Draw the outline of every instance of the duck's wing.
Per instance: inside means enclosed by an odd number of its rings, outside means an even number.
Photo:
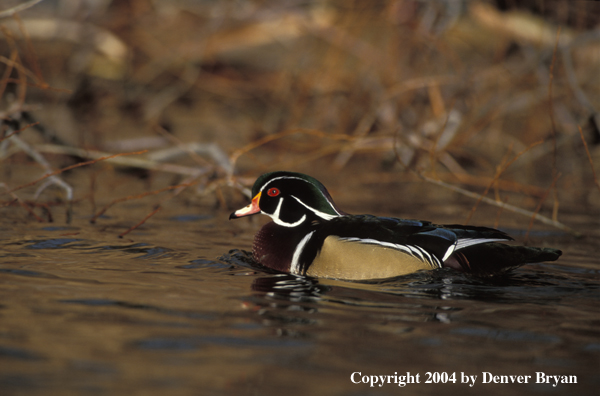
[[[456,225],[436,225],[430,222],[363,215],[347,215],[330,220],[316,222],[312,231],[307,236],[296,260],[298,273],[305,273],[308,267],[321,252],[322,246],[330,246],[325,242],[341,241],[345,244],[339,249],[340,254],[351,254],[368,250],[370,254],[360,257],[378,257],[375,252],[382,252],[380,262],[390,261],[389,250],[393,249],[406,255],[406,259],[398,260],[404,266],[415,270],[448,267],[480,275],[487,275],[506,271],[526,263],[557,260],[561,253],[557,250],[505,245],[497,242],[513,240],[510,236],[503,232],[492,228]],[[359,263],[368,263],[370,260],[360,258]],[[372,249],[360,249],[359,246],[370,246]],[[372,250],[373,246],[385,248]]]
[[[341,237],[349,238],[366,243],[377,243],[387,246],[391,244],[402,250],[408,250],[418,255],[421,250],[434,257],[425,260],[431,262],[433,267],[440,267],[454,252],[471,246],[493,242],[508,241],[514,240],[508,234],[492,228],[460,225],[455,224],[447,225],[437,225],[427,221],[413,220],[365,215],[341,217],[330,223],[331,228],[325,225],[324,229]]]
[[[315,231],[308,242],[310,246],[302,257],[302,261],[308,263],[318,254],[321,247],[328,236],[335,236],[347,242],[380,246],[397,250],[418,259],[431,268],[451,267],[462,271],[477,272],[471,267],[480,265],[481,255],[485,256],[485,249],[468,249],[478,245],[491,245],[495,242],[514,240],[504,232],[492,228],[460,225],[455,224],[447,225],[437,225],[427,221],[413,220],[365,215],[348,215],[317,223]],[[458,251],[465,251],[468,255],[457,255]]]
[[[318,254],[322,245],[327,237],[334,236],[345,242],[360,244],[374,245],[396,250],[409,255],[421,261],[430,268],[441,268],[445,257],[449,256],[455,248],[458,238],[452,230],[441,228],[425,221],[411,220],[365,215],[348,215],[315,224],[315,231],[307,242],[306,248],[301,261],[309,263]]]

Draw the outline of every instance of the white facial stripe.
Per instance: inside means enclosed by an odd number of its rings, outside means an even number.
[[[313,232],[308,233],[300,242],[297,246],[294,252],[292,260],[290,269],[290,273],[300,275],[300,266],[299,259],[302,252],[306,244],[310,239],[312,235],[315,231],[311,231]]]
[[[296,222],[292,223],[287,223],[283,221],[278,218],[274,218],[273,216],[273,221],[277,224],[282,226],[291,227],[295,227],[299,225],[305,221],[306,219],[306,215],[302,215],[304,216]]]
[[[276,180],[283,179],[294,179],[301,180],[307,182],[307,181],[303,179],[298,177],[288,176],[279,176],[281,177],[274,178],[269,181],[270,182],[266,184],[260,189],[260,193],[261,192],[272,182]]]
[[[300,225],[306,219],[306,215],[303,215],[297,222],[291,223],[287,223],[283,221],[279,217],[284,198],[280,198],[278,205],[274,213],[272,214],[265,213],[264,211],[261,211],[261,213],[265,214],[271,217],[276,224],[287,227],[294,227]]]
[[[276,180],[285,179],[294,179],[303,181],[307,183],[312,184],[306,180],[302,178],[291,176],[281,176],[271,179],[268,184],[263,185],[259,192],[261,192],[272,182]],[[336,216],[323,213],[323,212],[316,211],[315,209],[311,208],[303,203],[298,198],[294,197],[296,199],[302,204],[309,209],[314,212],[321,217],[328,220]],[[333,205],[330,205],[333,210],[339,215],[341,216],[341,214],[337,211]]]
[[[272,218],[279,220],[279,217],[281,209],[283,202],[284,199],[282,198],[280,198],[278,205],[275,211],[272,216],[274,217]]]
[[[298,198],[294,196],[291,196],[295,199],[301,204],[308,209],[314,213],[318,216],[326,220],[330,220],[336,217],[338,217],[341,215],[333,215],[322,212],[315,209],[307,205]]]

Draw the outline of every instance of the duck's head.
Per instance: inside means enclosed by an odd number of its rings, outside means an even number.
[[[328,220],[345,214],[336,207],[336,206],[325,187],[317,180],[304,174],[284,171],[279,171],[264,174],[257,179],[252,188],[253,199],[249,205],[232,213],[229,219],[233,219],[260,213],[270,216],[276,224],[288,227],[294,227],[315,220]]]

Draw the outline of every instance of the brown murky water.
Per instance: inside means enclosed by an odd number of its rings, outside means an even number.
[[[243,249],[249,249],[257,222],[226,222],[227,213],[182,212],[159,215],[123,240],[114,236],[128,227],[122,217],[104,217],[95,226],[78,216],[71,226],[36,224],[5,218],[0,231],[0,395],[112,395],[116,394],[179,395],[253,394],[328,395],[414,394],[484,392],[488,394],[596,394],[600,383],[600,315],[600,271],[596,236],[579,241],[555,231],[539,232],[533,241],[551,240],[553,245],[564,249],[564,255],[557,263],[529,265],[500,280],[480,280],[447,270],[416,274],[383,282],[361,283],[326,281],[263,272],[253,267]],[[387,383],[370,388],[371,375],[387,375]],[[554,385],[555,378],[544,377],[542,384],[539,373],[578,383]],[[497,381],[510,381],[510,374],[528,383],[493,383],[493,374]],[[397,386],[409,372],[414,383]]]
[[[0,147],[0,396],[127,395],[465,395],[598,395],[600,387],[600,196],[596,187],[600,160],[598,64],[596,2],[543,2],[530,17],[494,9],[490,2],[376,1],[255,1],[68,1],[44,1],[13,19],[4,14],[0,31],[0,132],[13,134]],[[583,240],[536,224],[530,243],[564,250],[558,262],[528,265],[501,279],[478,279],[445,269],[377,282],[334,282],[270,273],[254,267],[247,254],[260,220],[226,221],[230,212],[213,210],[202,200],[231,204],[241,196],[225,180],[246,185],[263,171],[284,169],[309,173],[325,183],[344,211],[426,219],[440,223],[463,222],[474,203],[456,204],[457,194],[426,184],[413,172],[519,207],[549,216],[557,208],[561,222],[587,235]],[[74,188],[74,222],[65,225],[64,204],[49,207],[55,222],[36,223],[16,201],[44,204],[66,199],[64,191],[47,188],[36,200],[41,174],[110,154],[125,154],[144,149],[151,152],[118,157],[133,160],[120,165],[104,160],[59,175]],[[522,241],[530,219],[512,220],[513,212],[488,209],[482,202],[470,224],[500,227]],[[107,202],[145,193],[150,196],[118,203],[92,226],[88,218]],[[145,217],[159,201],[163,209],[147,223],[122,239],[116,237]],[[188,181],[196,184],[175,197],[150,193]],[[46,220],[48,213],[38,206],[35,212]],[[176,148],[187,156],[171,157]]]

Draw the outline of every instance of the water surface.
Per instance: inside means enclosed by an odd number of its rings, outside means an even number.
[[[599,237],[578,240],[552,232],[552,243],[566,253],[558,262],[528,265],[501,279],[478,279],[449,270],[420,273],[389,280],[358,283],[315,279],[266,272],[254,266],[247,252],[257,225],[248,221],[226,222],[227,214],[218,212],[207,216],[190,213],[160,216],[121,240],[116,236],[132,224],[106,217],[93,226],[80,217],[70,226],[5,219],[0,230],[0,383],[1,395],[106,395],[125,394],[164,395],[271,394],[302,395],[364,395],[477,393],[498,394],[596,394],[600,383],[600,265],[595,251]],[[538,372],[551,376],[576,376],[577,384],[536,383]],[[494,374],[499,382],[512,376],[531,376],[527,383],[488,383]],[[389,375],[384,386],[361,383],[372,375]],[[476,376],[474,386],[462,382],[467,376]],[[413,381],[398,389],[408,372]]]

